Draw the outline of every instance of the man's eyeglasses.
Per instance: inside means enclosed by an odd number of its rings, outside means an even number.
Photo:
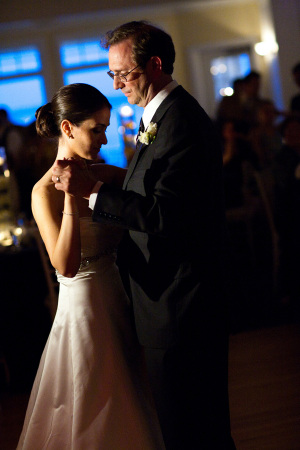
[[[110,78],[114,79],[116,76],[121,82],[125,83],[129,80],[127,80],[128,75],[136,69],[136,68],[140,66],[138,65],[128,72],[124,74],[115,74],[111,71],[108,71],[107,74],[108,74]]]

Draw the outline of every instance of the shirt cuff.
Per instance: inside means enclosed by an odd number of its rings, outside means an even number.
[[[90,195],[89,200],[89,208],[93,210],[94,209],[97,197],[98,194],[100,189],[103,184],[103,182],[102,181],[98,181],[95,185]]]

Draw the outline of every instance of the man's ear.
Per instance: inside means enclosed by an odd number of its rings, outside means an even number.
[[[154,73],[155,72],[161,72],[162,70],[162,62],[160,57],[156,56],[152,56],[149,62]]]
[[[71,122],[69,120],[65,119],[61,122],[61,128],[62,134],[69,138],[73,137],[72,134],[72,130],[73,126]]]

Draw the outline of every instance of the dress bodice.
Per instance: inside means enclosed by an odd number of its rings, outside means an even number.
[[[99,255],[113,253],[116,249],[121,239],[122,235],[122,230],[116,227],[102,223],[94,222],[91,217],[84,217],[80,219],[81,250],[82,259]]]
[[[103,223],[94,222],[91,217],[82,217],[80,220],[81,255],[81,264],[78,272],[75,278],[79,276],[83,273],[88,273],[92,267],[91,263],[97,261],[102,257],[108,255],[114,255],[114,260],[118,245],[122,237],[123,231],[118,227]],[[56,272],[57,278],[59,282],[66,282],[63,276],[57,271]]]

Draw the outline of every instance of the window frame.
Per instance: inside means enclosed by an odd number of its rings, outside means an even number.
[[[29,40],[25,42],[20,40],[14,40],[6,44],[3,41],[0,46],[0,53],[13,53],[32,48],[39,53],[40,63],[40,67],[38,70],[26,71],[26,72],[3,75],[0,75],[0,82],[5,81],[23,80],[27,80],[33,77],[40,77],[42,81],[41,90],[41,96],[46,102],[48,97],[47,92],[47,80],[45,75],[44,52],[44,48],[41,42],[36,40]],[[14,112],[8,104],[4,103],[0,101],[0,108],[3,108],[7,110],[9,118],[11,122],[20,125],[27,125],[34,120],[34,116],[27,120],[20,120],[16,119]],[[37,108],[42,105],[37,104]]]

